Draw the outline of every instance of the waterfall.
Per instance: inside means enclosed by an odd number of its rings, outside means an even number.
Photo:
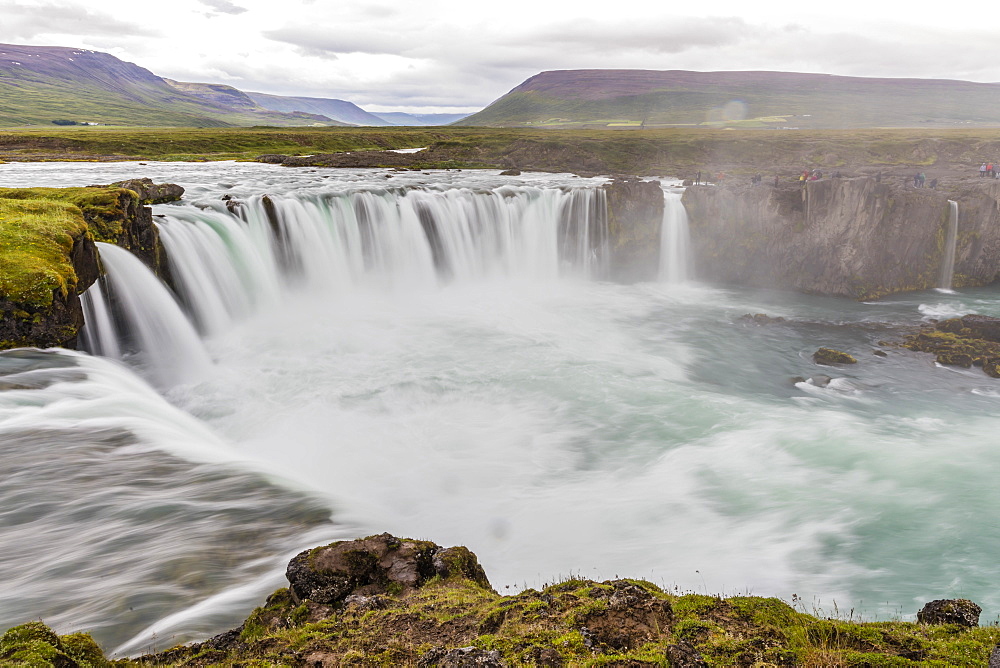
[[[664,211],[661,229],[661,240],[659,278],[661,282],[673,284],[682,283],[690,278],[690,242],[688,220],[686,211],[681,201],[681,194],[664,191]]]
[[[504,186],[490,191],[465,188],[358,191],[335,194],[248,198],[234,213],[223,207],[172,206],[157,222],[166,252],[176,298],[144,265],[122,249],[101,244],[101,255],[108,273],[105,287],[94,285],[85,296],[87,325],[81,338],[87,351],[115,358],[141,351],[161,383],[184,376],[178,365],[170,366],[169,359],[183,360],[194,368],[208,359],[198,337],[222,334],[234,323],[298,290],[320,291],[326,294],[348,293],[362,287],[399,291],[429,290],[445,282],[464,282],[505,278],[545,282],[569,275],[601,279],[607,272],[607,210],[604,190],[592,188],[566,189]]]
[[[85,327],[84,340],[89,343],[88,352],[121,358],[138,353],[139,366],[146,368],[148,375],[158,385],[167,386],[196,379],[211,362],[194,329],[168,290],[145,265],[128,251],[110,244],[97,243],[106,274],[106,295],[97,283],[88,290],[89,311],[95,319]],[[109,314],[115,314],[113,323]]]
[[[948,200],[949,206],[949,222],[946,232],[946,236],[942,260],[941,271],[939,282],[939,289],[945,291],[951,291],[952,287],[956,249],[958,226],[958,202],[953,200]]]

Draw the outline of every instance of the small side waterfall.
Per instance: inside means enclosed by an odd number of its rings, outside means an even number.
[[[87,291],[88,311],[95,319],[86,325],[84,338],[90,352],[118,358],[137,353],[151,380],[158,385],[167,386],[192,380],[212,363],[195,330],[170,293],[151,271],[128,251],[112,244],[97,243],[106,272],[106,294],[99,289],[91,295],[92,288]]]
[[[948,200],[950,210],[941,267],[938,290],[951,291],[954,271],[956,249],[958,228],[958,202],[953,200]]]
[[[681,201],[682,194],[664,191],[664,212],[661,230],[661,240],[659,278],[661,282],[672,284],[682,283],[690,278],[690,241],[688,221],[686,211]]]

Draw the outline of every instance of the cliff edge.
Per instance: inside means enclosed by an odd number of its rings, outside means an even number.
[[[687,188],[682,200],[688,212],[693,252],[699,279],[754,286],[792,289],[810,293],[870,300],[894,293],[940,287],[947,253],[952,200],[957,202],[957,230],[952,287],[980,286],[995,282],[1000,274],[1000,182],[990,180],[939,190],[879,182],[874,176],[851,178],[828,178],[803,184],[788,182],[775,185],[737,186],[694,186]]]

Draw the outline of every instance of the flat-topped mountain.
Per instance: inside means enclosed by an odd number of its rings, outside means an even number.
[[[379,116],[365,111],[351,102],[339,99],[291,96],[280,96],[254,92],[248,92],[243,94],[254,103],[266,109],[283,112],[302,112],[322,115],[346,124],[370,126],[383,126],[394,125]]]
[[[567,70],[543,72],[530,78],[481,111],[459,121],[458,125],[569,127],[627,127],[712,126],[778,128],[945,127],[1000,126],[1000,84],[937,79],[864,78],[816,74],[757,71],[712,72],[632,70]]]

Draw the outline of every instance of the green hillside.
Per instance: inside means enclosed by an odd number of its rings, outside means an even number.
[[[910,79],[883,79],[775,72],[706,72],[623,70],[570,70],[547,72],[532,77],[478,113],[461,120],[456,125],[514,127],[727,127],[817,129],[896,127],[1000,127],[1000,85],[948,80]]]
[[[213,101],[174,87],[149,71],[105,53],[73,48],[21,46],[0,44],[0,128],[39,125],[52,127],[52,122],[139,126],[221,127],[239,125],[290,125],[333,124],[328,120],[305,114],[291,114],[269,111],[259,107],[230,107],[224,99]]]

